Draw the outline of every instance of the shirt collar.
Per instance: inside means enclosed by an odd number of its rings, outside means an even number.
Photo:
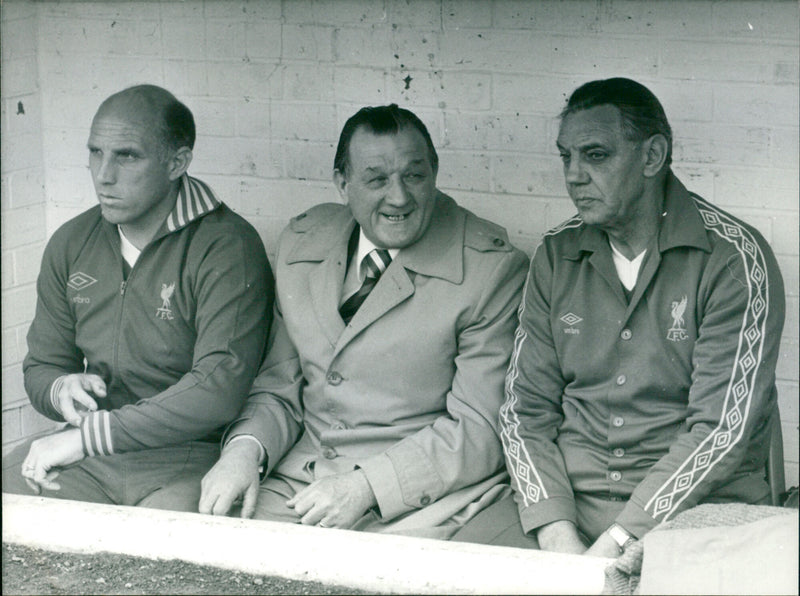
[[[359,281],[363,282],[364,277],[361,265],[368,254],[379,248],[367,238],[363,230],[363,227],[359,227],[359,234],[358,247],[356,253],[356,262],[358,265],[357,272]],[[393,249],[387,249],[392,259],[395,259],[400,250],[400,249],[395,248]]]

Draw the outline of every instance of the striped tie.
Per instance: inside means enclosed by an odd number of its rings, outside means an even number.
[[[391,257],[387,249],[374,249],[364,258],[361,265],[364,276],[364,282],[357,292],[347,299],[342,305],[339,310],[341,317],[347,325],[377,283],[380,276],[385,270],[391,262]]]

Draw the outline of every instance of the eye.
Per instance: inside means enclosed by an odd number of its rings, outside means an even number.
[[[382,176],[375,176],[367,180],[367,185],[372,188],[378,188],[386,184],[387,178],[388,177],[380,175]]]
[[[608,155],[606,152],[598,150],[592,150],[587,153],[587,157],[592,161],[598,162],[604,160]]]
[[[408,173],[404,175],[405,179],[410,182],[417,183],[421,181],[425,178],[424,174],[418,173]]]
[[[570,154],[566,152],[560,152],[559,155],[560,158],[564,164],[568,164],[570,160]]]
[[[127,161],[133,161],[138,159],[138,155],[130,151],[122,151],[116,154],[119,160],[124,162]]]
[[[91,156],[97,156],[101,155],[101,151],[99,149],[90,147],[88,150],[89,150],[90,157]]]

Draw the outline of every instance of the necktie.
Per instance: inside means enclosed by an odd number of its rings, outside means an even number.
[[[357,292],[347,299],[342,305],[339,310],[341,316],[345,323],[348,324],[358,309],[367,297],[377,283],[380,276],[385,270],[391,262],[391,257],[387,249],[374,249],[363,259],[361,267],[364,274],[364,282]]]

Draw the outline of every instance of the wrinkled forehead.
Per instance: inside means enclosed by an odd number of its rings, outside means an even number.
[[[610,104],[606,104],[581,110],[567,114],[561,121],[557,142],[558,146],[564,147],[584,144],[591,141],[599,141],[611,142],[616,141],[624,137],[624,131],[622,115],[618,108]]]
[[[412,126],[404,126],[395,132],[376,132],[365,126],[360,126],[354,133],[351,139],[349,149],[349,156],[351,167],[356,168],[370,167],[387,161],[418,162],[424,162],[432,165],[432,160],[428,146],[422,134]]]

